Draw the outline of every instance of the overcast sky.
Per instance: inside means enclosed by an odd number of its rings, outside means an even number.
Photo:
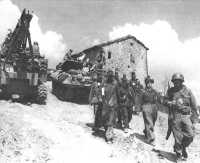
[[[157,20],[164,20],[168,21],[178,34],[179,39],[183,41],[200,35],[200,0],[12,0],[13,3],[17,5],[20,9],[27,8],[34,11],[36,15],[40,18],[39,23],[44,30],[50,30],[56,31],[62,34],[64,39],[71,48],[79,49],[83,48],[89,44],[92,40],[99,39],[103,41],[108,39],[108,32],[112,30],[112,27],[118,25],[122,25],[128,22],[135,24],[146,23],[152,23]]]
[[[30,28],[32,40],[39,42],[41,54],[46,56],[49,61],[49,67],[55,67],[62,59],[68,48],[72,48],[76,53],[77,52],[98,43],[130,34],[134,36],[141,41],[150,49],[148,52],[148,61],[149,71],[155,80],[155,87],[159,89],[163,89],[163,83],[170,79],[172,74],[176,72],[180,72],[184,74],[186,80],[186,84],[193,90],[200,104],[200,74],[199,76],[200,68],[200,0],[112,0],[0,0],[0,43],[5,39],[8,28],[14,28],[20,16],[22,9],[26,8],[34,11],[34,16],[31,22]]]

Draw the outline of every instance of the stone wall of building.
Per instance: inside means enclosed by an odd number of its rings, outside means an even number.
[[[105,52],[106,63],[105,67],[113,70],[116,68],[119,70],[119,75],[121,78],[123,74],[127,74],[126,75],[129,80],[131,76],[131,72],[135,72],[138,79],[143,83],[144,79],[147,75],[147,51],[143,46],[133,39],[127,39],[127,40],[119,42],[114,43],[109,45],[104,46],[103,48]]]
[[[116,42],[98,47],[94,47],[83,52],[87,54],[84,60],[89,60],[93,64],[102,50],[106,53],[103,54],[106,60],[104,69],[112,69],[114,72],[116,68],[117,68],[119,72],[119,76],[122,77],[123,74],[127,74],[126,75],[129,80],[131,77],[131,72],[135,72],[137,77],[140,81],[140,82],[144,84],[144,79],[147,75],[148,71],[147,60],[147,49],[145,48],[133,38],[132,38],[121,41],[117,42]]]

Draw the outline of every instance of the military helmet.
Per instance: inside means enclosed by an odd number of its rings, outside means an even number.
[[[110,69],[107,71],[107,76],[113,77],[114,75],[113,71]]]
[[[176,73],[172,75],[172,77],[171,81],[174,82],[175,80],[179,80],[183,82],[184,82],[184,76],[180,73]]]
[[[154,79],[153,79],[148,75],[145,79],[145,84],[150,83],[154,83]]]
[[[127,79],[126,74],[123,74],[122,79],[122,81],[127,81]]]

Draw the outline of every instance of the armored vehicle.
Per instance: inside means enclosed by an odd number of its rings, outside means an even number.
[[[76,58],[73,58],[73,56],[71,57],[63,60],[63,62],[59,63],[56,67],[57,70],[51,75],[52,81],[52,93],[54,94],[61,100],[85,104],[83,103],[88,103],[88,99],[91,86],[92,82],[92,78],[90,73],[87,68],[88,67],[85,67],[81,61]]]
[[[47,90],[44,84],[47,78],[47,71],[48,63],[47,59],[43,56],[41,56],[39,50],[39,46],[37,42],[31,43],[31,37],[29,29],[31,18],[32,20],[32,15],[28,10],[24,9],[18,22],[14,30],[9,32],[5,40],[1,46],[0,55],[0,99],[11,99],[15,101],[26,102],[24,101],[31,102],[36,102],[40,104],[44,104],[47,97]]]

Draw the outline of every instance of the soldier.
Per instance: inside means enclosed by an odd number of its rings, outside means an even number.
[[[196,105],[195,98],[190,90],[184,85],[183,84],[184,80],[184,76],[182,74],[176,73],[172,76],[171,82],[172,81],[174,85],[174,87],[168,89],[165,104],[169,107],[170,114],[169,115],[169,124],[175,140],[174,149],[175,152],[177,156],[177,160],[186,160],[188,156],[186,149],[191,143],[193,141],[194,133],[193,128],[193,124],[191,120],[191,117],[192,113],[196,114],[197,116],[197,109]]]
[[[105,51],[101,50],[99,55],[98,55],[94,64],[93,65],[92,67],[91,65],[90,71],[95,71],[98,75],[102,75],[103,73],[103,66],[105,65],[104,56],[103,57],[104,52]],[[102,77],[103,79],[103,76]]]
[[[135,83],[135,87],[134,85],[133,87],[135,94],[134,101],[135,107],[133,113],[137,115],[139,115],[139,114],[141,111],[142,95],[142,93],[143,87],[140,83],[139,79],[136,79]]]
[[[134,71],[133,73],[132,71],[131,76],[130,84],[134,83],[135,86],[136,82],[136,75]]]
[[[117,107],[116,111],[117,117],[117,127],[120,128],[122,127],[121,119],[120,108],[121,107]],[[120,87],[121,82],[120,84],[120,82],[118,70],[119,69],[115,68],[115,75],[114,76],[115,80],[114,81],[118,89],[119,86]]]
[[[135,73],[136,72],[132,72],[131,74],[131,78],[129,82],[129,86],[133,88],[134,92],[136,92],[136,87],[137,79]]]
[[[112,70],[109,70],[107,73],[107,77],[105,83],[103,84],[102,91],[103,102],[102,115],[102,119],[103,125],[105,129],[105,138],[107,142],[112,142],[113,140],[113,128],[115,124],[116,120],[116,109],[118,104],[117,101],[117,91],[116,84],[114,84],[114,75]]]
[[[155,138],[154,129],[155,123],[157,119],[157,113],[158,109],[156,104],[158,97],[157,93],[152,87],[153,82],[154,84],[154,80],[150,78],[147,77],[145,80],[145,84],[146,86],[142,94],[142,110],[144,122],[145,128],[143,131],[147,140],[148,143],[152,145],[155,145]]]
[[[72,59],[71,55],[72,55],[73,50],[71,49],[69,49],[69,50],[65,55],[63,60],[66,61],[64,60]]]
[[[93,84],[92,84],[89,96],[89,102],[92,106],[93,104],[95,119],[93,130],[94,132],[95,130],[95,132],[99,130],[99,129],[102,125],[101,119],[102,109],[102,96],[101,92],[102,86],[102,80],[101,76],[99,76],[95,75],[93,80],[94,80]]]
[[[92,69],[97,70],[102,70],[103,69],[103,65],[105,65],[105,61],[104,54],[105,53],[102,49],[97,57],[96,61],[94,65],[94,68]]]
[[[121,122],[122,128],[125,132],[128,132],[129,124],[132,118],[132,114],[133,110],[132,111],[133,103],[133,97],[131,89],[133,88],[129,87],[129,84],[125,74],[123,74],[123,77],[121,83],[118,87],[118,99],[119,109],[119,113],[118,117]]]
[[[119,83],[119,74],[117,69],[115,69],[115,80],[118,85]]]
[[[129,86],[132,90],[132,94],[133,98],[132,99],[132,103],[134,106],[133,114],[138,114],[138,110],[137,112],[135,105],[136,107],[136,100],[137,96],[136,98],[137,92],[137,88],[136,84],[137,80],[135,72],[132,72],[131,74],[131,78],[129,82]]]

